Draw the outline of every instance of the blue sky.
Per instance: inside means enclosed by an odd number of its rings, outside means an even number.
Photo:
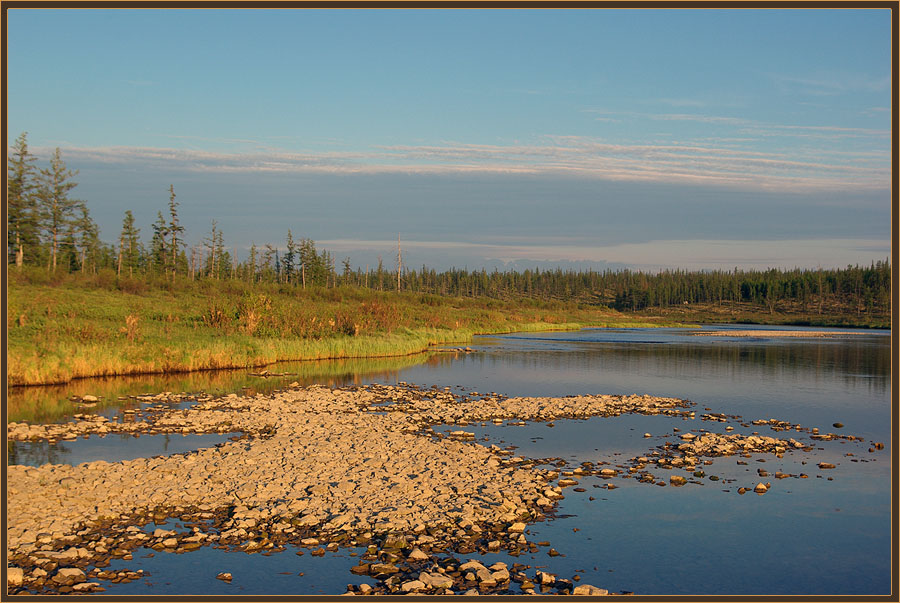
[[[881,10],[13,10],[8,10],[8,143],[25,130],[32,150],[44,159],[58,146],[70,168],[79,169],[75,194],[86,200],[107,241],[116,240],[125,209],[132,209],[147,236],[157,211],[166,208],[168,185],[174,183],[190,242],[200,242],[214,217],[239,254],[251,244],[283,244],[287,229],[361,265],[391,258],[399,231],[411,266],[551,265],[712,268],[841,266],[881,259],[890,254],[891,98],[890,12]]]

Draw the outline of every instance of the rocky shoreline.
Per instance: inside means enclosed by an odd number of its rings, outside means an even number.
[[[661,414],[688,419],[696,416],[689,401],[649,396],[574,396],[558,398],[509,398],[495,393],[456,395],[445,389],[401,385],[336,388],[313,386],[250,396],[191,396],[199,401],[189,409],[172,408],[186,397],[167,393],[145,399],[153,406],[106,421],[87,414],[63,425],[8,424],[9,440],[61,440],[114,433],[244,433],[241,437],[215,447],[184,454],[111,463],[100,461],[78,465],[7,466],[8,593],[73,593],[103,590],[102,584],[140,579],[142,572],[103,570],[113,558],[129,560],[139,546],[184,553],[205,546],[269,554],[297,545],[316,555],[346,547],[367,547],[352,572],[376,579],[378,584],[349,585],[349,594],[556,592],[562,594],[608,594],[604,589],[522,565],[499,562],[488,566],[456,556],[503,551],[514,556],[550,545],[528,541],[527,525],[553,515],[564,488],[578,485],[578,476],[627,477],[658,483],[646,466],[694,471],[713,456],[756,453],[780,454],[810,446],[793,439],[706,433],[682,435],[682,441],[631,459],[631,467],[586,463],[568,472],[548,460],[517,458],[508,450],[478,445],[464,428],[447,435],[433,431],[434,425],[507,420],[517,422],[620,415],[626,413]],[[173,517],[185,523],[182,531],[156,527]],[[687,478],[672,476],[671,485],[681,485]],[[707,414],[702,421],[722,421],[720,416]],[[775,424],[773,430],[800,427]]]
[[[692,333],[692,335],[697,336],[737,337],[776,338],[790,337],[803,338],[837,338],[841,337],[867,335],[863,332],[835,331],[804,331],[782,330],[707,330]]]

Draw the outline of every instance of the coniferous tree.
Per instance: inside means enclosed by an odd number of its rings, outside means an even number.
[[[183,245],[183,242],[180,236],[184,231],[184,227],[180,225],[177,213],[177,208],[179,204],[175,199],[174,186],[170,184],[170,190],[169,209],[170,219],[168,225],[168,233],[171,238],[169,246],[169,250],[171,254],[172,271],[173,281],[177,270],[177,264],[178,253]]]
[[[282,269],[284,276],[284,282],[289,283],[294,282],[295,267],[297,256],[297,247],[293,239],[291,230],[288,228],[286,243],[286,252],[282,260]]]
[[[165,219],[159,210],[157,220],[152,224],[153,234],[151,241],[150,256],[151,265],[154,270],[165,271],[169,255],[167,252],[167,245],[168,229]]]
[[[75,211],[79,202],[69,197],[69,193],[77,184],[70,179],[76,175],[77,171],[68,170],[60,155],[60,151],[58,147],[51,158],[49,168],[40,170],[41,175],[39,189],[41,223],[49,246],[48,269],[55,271],[57,263],[61,240],[74,216]]]
[[[129,276],[133,276],[133,271],[139,265],[140,251],[140,241],[139,239],[140,229],[136,227],[134,218],[131,210],[126,210],[120,237],[117,274],[121,273],[122,267],[127,267],[129,271]]]
[[[19,268],[25,263],[26,253],[29,258],[36,258],[39,244],[39,216],[37,204],[35,179],[37,171],[33,164],[38,159],[29,152],[27,142],[27,133],[23,132],[16,140],[8,159],[7,184],[7,245],[8,263],[14,262]]]
[[[257,255],[257,249],[254,241],[251,245],[250,252],[248,260],[248,274],[247,272],[248,281],[252,283],[256,281]]]
[[[99,228],[90,216],[86,204],[82,201],[78,207],[78,214],[75,220],[73,220],[73,230],[78,233],[78,243],[80,258],[80,267],[81,271],[85,271],[89,262],[92,268],[92,271],[96,272],[99,253],[101,244],[99,237]]]
[[[220,254],[220,233],[218,230],[216,220],[212,220],[210,235],[203,240],[203,244],[208,251],[206,272],[209,277],[218,278]]]

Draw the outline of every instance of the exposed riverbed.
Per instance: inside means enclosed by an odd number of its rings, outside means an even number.
[[[507,397],[493,392],[497,382],[451,370],[434,387],[405,385],[340,388],[304,387],[286,378],[270,392],[251,395],[170,395],[144,404],[131,420],[98,420],[87,413],[63,426],[9,426],[8,435],[32,445],[54,438],[117,438],[117,424],[159,437],[190,438],[196,433],[222,433],[216,447],[158,458],[7,469],[11,558],[23,567],[23,585],[33,591],[106,588],[109,593],[342,593],[350,583],[353,591],[400,592],[570,592],[586,583],[614,592],[698,592],[697,587],[673,582],[665,589],[641,577],[641,563],[623,565],[603,552],[613,543],[620,559],[655,531],[691,542],[686,521],[699,512],[705,517],[692,530],[699,539],[717,524],[719,533],[753,524],[771,546],[785,547],[769,527],[784,521],[826,544],[833,538],[814,518],[825,510],[813,501],[834,505],[828,524],[862,526],[854,489],[871,505],[874,486],[889,466],[890,442],[884,449],[865,407],[843,411],[840,417],[855,429],[832,426],[839,399],[823,401],[829,422],[807,420],[811,413],[797,413],[797,396],[787,396],[784,411],[734,413],[734,399],[691,395],[691,400],[658,396],[662,388],[684,396],[677,386],[662,387],[642,352],[641,371],[651,396],[625,394],[618,386],[591,389],[615,394],[561,397],[552,390],[578,394],[587,387],[544,360],[542,389],[530,385],[530,373],[519,372],[521,388],[553,395]],[[491,350],[516,347],[583,359],[585,344],[564,333],[560,338],[508,337],[464,355],[405,370],[408,375],[479,365],[501,378],[511,365],[493,360]],[[785,592],[746,581],[737,567],[732,592]],[[798,562],[794,555],[770,569],[767,556],[756,556],[755,566],[773,574]],[[345,576],[326,583],[310,578],[325,567],[342,567]],[[187,587],[178,569],[198,563],[205,571]],[[851,539],[844,538],[845,568],[858,567]],[[675,542],[650,539],[643,551],[667,551]],[[40,501],[34,521],[26,513],[28,496]],[[81,570],[85,575],[55,579],[65,567]],[[631,338],[660,337],[660,332],[641,331]],[[654,573],[666,575],[670,566],[662,561]],[[764,543],[743,540],[747,552]],[[686,558],[696,557],[698,550],[681,549]],[[608,358],[631,358],[625,349]],[[757,389],[757,401],[766,399],[765,388]],[[463,565],[476,558],[483,567]],[[516,362],[531,362],[519,351]],[[510,381],[504,392],[518,393]]]

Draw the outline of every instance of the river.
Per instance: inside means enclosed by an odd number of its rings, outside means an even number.
[[[583,461],[623,463],[691,429],[717,431],[727,423],[737,433],[780,436],[753,420],[774,418],[827,432],[857,436],[863,441],[816,442],[812,452],[718,458],[703,468],[705,475],[681,488],[656,486],[618,478],[610,490],[598,476],[580,479],[584,493],[567,489],[556,518],[528,526],[530,541],[548,541],[562,555],[550,558],[545,551],[516,558],[490,553],[480,559],[523,563],[616,592],[655,595],[766,595],[889,594],[891,571],[891,473],[890,332],[873,330],[860,335],[832,328],[833,337],[730,337],[728,331],[774,327],[710,326],[720,334],[698,337],[695,329],[604,329],[478,337],[468,353],[444,352],[397,359],[280,364],[267,367],[270,373],[289,373],[280,377],[257,377],[246,371],[81,381],[58,387],[9,390],[10,419],[60,421],[73,412],[100,412],[110,416],[141,403],[128,396],[161,391],[266,392],[294,382],[334,385],[401,382],[518,396],[563,396],[581,394],[648,394],[690,399],[698,419],[635,415],[542,423],[468,426],[482,445],[515,446],[515,455],[535,458],[560,457],[573,469]],[[371,581],[349,573],[359,551],[345,549],[317,558],[288,551],[267,556],[205,548],[182,555],[137,550],[132,561],[115,560],[109,568],[144,569],[151,577],[127,584],[104,584],[109,595],[202,594],[342,594],[348,583]],[[55,444],[10,443],[9,461],[27,464],[116,460],[144,455],[169,454],[216,443],[227,435],[89,439]],[[99,395],[105,401],[95,408],[74,408],[70,396]],[[704,412],[724,413],[728,423],[700,422]],[[231,584],[216,580],[209,567],[235,574]],[[751,492],[759,480],[773,484],[763,497]],[[773,479],[776,471],[809,478]],[[837,466],[827,472],[816,467],[822,460]],[[784,435],[811,442],[805,433]],[[877,441],[886,448],[869,451]],[[770,477],[757,477],[761,467]],[[739,486],[752,490],[738,495]]]

